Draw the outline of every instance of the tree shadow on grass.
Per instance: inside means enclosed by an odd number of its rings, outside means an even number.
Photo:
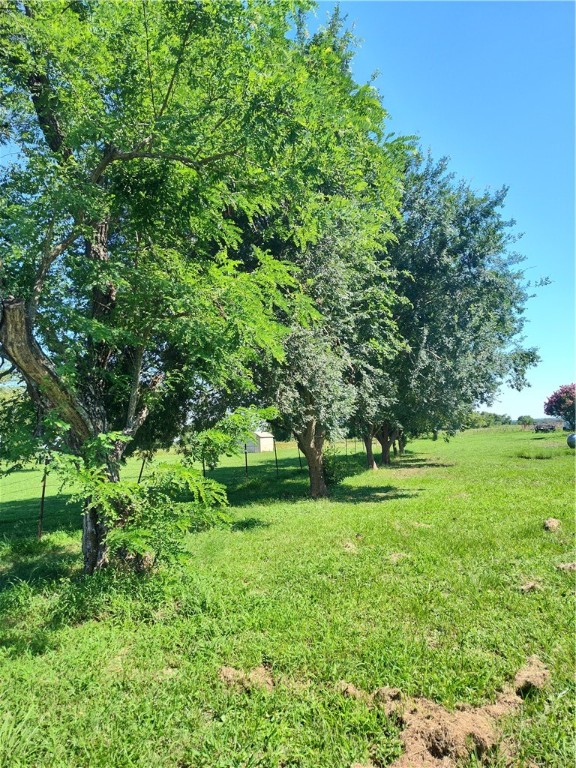
[[[409,490],[390,485],[368,487],[364,486],[357,487],[343,486],[339,486],[334,489],[331,497],[331,501],[351,504],[388,502],[393,500],[416,497],[423,489],[411,489]]]
[[[446,462],[430,461],[417,455],[405,455],[401,457],[395,458],[389,468],[400,470],[410,468],[447,468],[455,466],[457,465],[453,462]]]
[[[2,503],[0,507],[0,536],[10,539],[36,537],[40,504],[39,498],[16,500]],[[48,496],[45,500],[43,522],[42,528],[44,533],[53,533],[59,531],[70,533],[81,530],[82,521],[80,504],[75,503],[69,504],[70,494],[59,494],[55,496]]]
[[[247,477],[241,468],[218,468],[208,474],[216,480],[226,485],[231,506],[235,508],[273,502],[294,503],[309,499],[309,479],[306,463],[300,468],[297,459],[278,459],[278,472],[273,458],[250,467]],[[329,501],[347,503],[376,502],[415,496],[421,489],[404,490],[388,484],[352,487],[345,484],[330,487]],[[346,470],[345,479],[367,472],[365,454],[357,454],[346,457],[340,457],[345,464]],[[419,461],[417,466],[444,466]],[[376,471],[381,473],[384,481],[386,468]],[[414,466],[415,458],[406,466]],[[391,468],[397,468],[395,463]]]
[[[48,539],[25,538],[20,537],[11,540],[5,538],[1,549],[0,570],[0,592],[10,588],[17,582],[25,581],[31,585],[41,586],[69,576],[80,568],[80,553],[68,547],[53,542]]]
[[[249,517],[233,522],[231,526],[231,531],[236,532],[243,532],[252,530],[256,528],[269,527],[271,523],[264,521],[251,517]]]

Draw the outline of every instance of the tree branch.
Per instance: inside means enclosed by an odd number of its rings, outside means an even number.
[[[55,246],[45,250],[36,273],[32,294],[28,306],[29,311],[34,311],[38,303],[44,284],[48,272],[52,264],[80,235],[78,228],[81,220],[80,218],[74,225],[68,236]],[[51,226],[48,231],[51,232]]]
[[[95,432],[92,423],[86,410],[74,394],[65,385],[57,374],[51,361],[43,352],[33,336],[30,321],[23,301],[9,296],[1,303],[2,314],[0,318],[0,341],[4,354],[21,373],[29,386],[35,386],[65,420],[79,439],[83,442]]]
[[[166,94],[158,114],[158,120],[162,117],[167,106],[174,87],[179,68],[182,62],[189,36],[191,32],[194,19],[194,17],[192,16],[187,27],[183,38],[182,39],[182,44],[177,59],[175,63],[171,78]]]
[[[150,51],[149,34],[146,8],[147,0],[142,0],[143,17],[146,39],[146,58],[148,79],[154,117],[155,121],[157,118],[157,114],[154,93],[153,81],[150,60]]]
[[[116,152],[109,162],[120,160],[124,161],[135,159],[148,159],[174,161],[179,162],[189,167],[197,169],[216,161],[235,154],[242,148],[241,145],[231,149],[200,159],[195,159],[182,154],[135,150],[128,152]]]
[[[131,429],[136,420],[136,410],[139,392],[140,377],[141,373],[144,348],[142,346],[138,346],[135,351],[133,372],[130,395],[127,412],[126,425],[126,429]]]

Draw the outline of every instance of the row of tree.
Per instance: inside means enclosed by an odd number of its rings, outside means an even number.
[[[26,388],[1,412],[3,458],[18,462],[42,445],[58,446],[103,484],[118,483],[120,464],[129,452],[171,444],[184,430],[204,431],[241,405],[275,406],[276,427],[292,432],[308,463],[313,497],[327,493],[323,467],[325,442],[350,429],[365,440],[370,466],[375,467],[371,440],[378,439],[386,463],[393,443],[426,430],[457,429],[475,404],[489,401],[503,380],[519,388],[537,353],[518,342],[527,292],[509,223],[501,215],[506,191],[477,193],[448,173],[446,162],[421,156],[412,141],[386,134],[386,113],[375,88],[354,82],[350,67],[353,42],[337,14],[314,36],[306,32],[305,15],[311,4],[300,0],[112,3],[96,0],[6,1],[0,20],[0,137],[14,155],[0,177],[0,348],[6,376],[19,378]],[[83,548],[87,573],[107,562],[106,538],[112,521],[124,527],[133,507],[118,500],[98,506],[93,482],[84,516]]]

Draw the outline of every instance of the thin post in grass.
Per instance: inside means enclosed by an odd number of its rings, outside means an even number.
[[[348,457],[348,442],[346,437],[345,440],[345,456]]]
[[[39,514],[38,521],[37,538],[40,540],[42,538],[43,530],[43,522],[45,502],[45,496],[48,468],[49,458],[47,453],[44,460],[44,468],[43,475],[41,483],[41,494]]]
[[[275,459],[276,470],[277,480],[279,477],[279,471],[278,460],[276,442],[274,438],[273,439],[273,443]]]
[[[139,484],[141,481],[145,465],[146,461],[146,457],[144,456],[142,460],[142,464],[141,465],[139,474],[137,482]]]
[[[245,442],[244,448],[245,468],[245,475],[247,478],[248,474],[248,458],[247,445]]]
[[[202,459],[202,466],[203,476],[206,477],[206,469],[205,460],[203,456]]]

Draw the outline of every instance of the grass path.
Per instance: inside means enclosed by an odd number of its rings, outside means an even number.
[[[29,537],[35,529],[39,472],[4,479],[0,532],[5,537],[0,572],[0,710],[5,717],[0,729],[0,766],[111,766],[347,768],[355,762],[387,766],[400,754],[399,728],[380,711],[339,694],[336,683],[343,679],[368,692],[386,684],[413,696],[423,695],[452,709],[459,701],[477,705],[490,701],[530,655],[537,654],[551,671],[551,684],[505,723],[505,739],[516,747],[515,766],[569,766],[573,761],[574,659],[573,575],[555,567],[574,560],[573,456],[560,433],[543,436],[512,430],[466,432],[450,442],[414,441],[406,457],[389,469],[358,473],[357,459],[350,459],[352,474],[326,502],[305,499],[306,481],[293,450],[280,450],[280,480],[268,455],[251,455],[248,478],[235,459],[213,474],[228,484],[235,522],[231,529],[212,530],[189,537],[190,560],[184,571],[153,579],[77,578],[79,542],[77,508],[64,506],[51,479],[46,509],[47,536],[39,544]],[[222,684],[217,673],[223,665],[246,671],[263,665],[276,682],[274,689],[243,691]],[[563,523],[557,533],[545,532],[542,521],[552,516]],[[489,765],[504,766],[503,758],[492,755]]]

